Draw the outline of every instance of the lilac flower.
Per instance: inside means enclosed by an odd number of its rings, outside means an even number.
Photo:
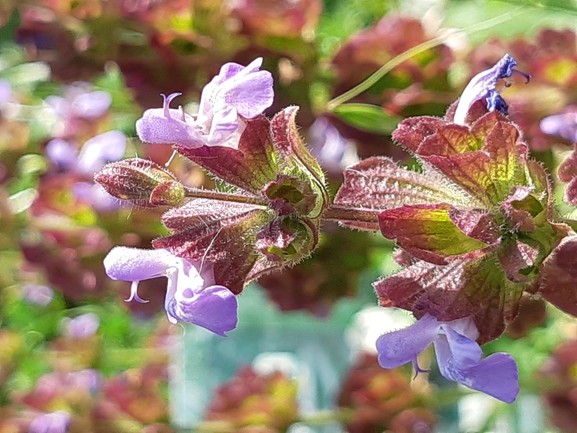
[[[259,71],[263,58],[258,58],[245,67],[235,63],[227,63],[221,68],[220,72],[202,91],[198,114],[195,118],[179,110],[169,108],[170,102],[181,93],[173,93],[167,97],[163,95],[164,100],[163,109],[148,109],[136,124],[137,133],[142,141],[150,143],[168,143],[175,144],[188,148],[198,148],[204,146],[224,146],[236,148],[240,137],[246,126],[245,119],[251,119],[256,117],[272,104],[274,95],[272,87],[272,75],[267,71]]]
[[[573,142],[577,142],[577,108],[572,106],[569,110],[563,113],[547,116],[540,121],[540,130],[546,134],[559,136]]]
[[[168,277],[168,284],[165,305],[166,312],[171,323],[177,323],[177,320],[193,323],[222,336],[227,332],[235,328],[237,324],[237,301],[235,296],[225,287],[213,284],[214,280],[209,263],[204,265],[200,272],[195,265],[184,259],[175,256],[163,249],[153,250],[148,250],[124,247],[114,247],[104,260],[104,266],[109,277],[116,280],[132,281],[131,294],[127,301],[135,300],[139,302],[145,302],[137,294],[138,281],[163,276]]]
[[[52,140],[47,144],[45,152],[48,159],[59,168],[75,172],[86,176],[91,177],[103,167],[108,162],[119,160],[125,154],[126,144],[127,140],[125,134],[117,130],[112,130],[97,135],[86,141],[83,145],[79,154],[76,146],[68,141],[60,138],[56,138]]]
[[[55,112],[67,122],[71,121],[75,118],[94,119],[104,115],[110,106],[112,101],[111,95],[105,91],[93,91],[91,83],[78,82],[64,87],[64,97],[53,95],[46,98],[45,101]]]
[[[94,335],[98,329],[100,324],[100,319],[95,313],[86,313],[71,319],[67,318],[63,319],[64,332],[66,336],[79,339],[88,338]]]
[[[0,79],[0,108],[2,108],[10,99],[12,95],[12,88],[10,84],[7,80],[3,79]]]
[[[125,154],[127,137],[119,130],[112,130],[97,135],[86,141],[79,152],[76,145],[61,138],[52,139],[47,145],[45,151],[47,159],[60,169],[77,174],[83,177],[92,179],[94,175],[108,162],[119,160]],[[74,196],[88,204],[98,211],[106,212],[117,210],[121,203],[105,191],[100,185],[86,182],[76,182],[72,189]]]
[[[320,162],[323,167],[328,171],[336,175],[341,175],[344,168],[355,163],[359,162],[359,160],[354,143],[343,137],[335,126],[325,117],[318,117],[310,127],[308,132],[309,140],[309,145],[311,152]]]
[[[53,298],[54,294],[53,290],[49,287],[44,285],[30,284],[25,284],[22,289],[22,297],[27,301],[32,304],[38,305],[44,307],[51,303]]]
[[[498,111],[504,114],[508,114],[508,106],[504,99],[500,96],[500,92],[495,89],[500,78],[505,80],[505,87],[509,87],[512,83],[506,80],[511,77],[514,72],[523,75],[528,83],[530,76],[513,68],[518,64],[509,54],[505,54],[498,63],[491,68],[480,73],[473,77],[464,90],[458,103],[455,113],[454,122],[458,124],[465,124],[465,120],[468,112],[473,103],[480,99],[485,99],[489,111]]]
[[[517,367],[514,360],[510,355],[503,353],[496,353],[482,360],[482,350],[475,340],[479,334],[471,318],[460,319],[449,322],[441,322],[427,313],[418,322],[406,328],[383,335],[377,340],[378,360],[380,365],[384,368],[395,368],[408,362],[412,362],[417,373],[422,372],[417,362],[417,356],[432,343],[435,348],[438,366],[442,375],[446,378],[471,388],[485,393],[505,402],[510,403],[516,399],[519,391]]]
[[[71,418],[70,414],[62,409],[54,412],[40,415],[33,420],[30,425],[29,430],[30,433],[63,433],[67,432],[70,424]]]

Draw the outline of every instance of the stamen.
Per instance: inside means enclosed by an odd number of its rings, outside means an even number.
[[[529,83],[532,77],[531,75],[521,71],[514,69],[513,68],[512,72],[522,75],[525,79],[525,84]]]
[[[163,98],[163,106],[164,114],[167,119],[171,119],[169,108],[169,106],[172,100],[181,95],[183,94],[179,92],[175,92],[167,96],[164,94],[160,94]]]
[[[146,303],[150,302],[148,300],[144,300],[138,296],[137,291],[139,281],[133,281],[131,287],[131,292],[129,298],[125,300],[125,302],[129,302],[133,300],[134,300],[140,303]]]
[[[427,373],[431,371],[427,369],[422,369],[418,364],[418,360],[416,356],[415,357],[412,362],[413,366],[415,370],[415,374],[413,378],[413,380],[416,379],[419,373]]]

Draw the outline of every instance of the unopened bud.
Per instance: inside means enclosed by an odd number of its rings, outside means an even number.
[[[170,171],[152,161],[138,158],[133,158],[106,164],[100,172],[95,175],[95,181],[101,185],[110,194],[119,199],[128,201],[136,205],[144,207],[169,206],[177,206],[182,202],[186,194],[184,187]]]

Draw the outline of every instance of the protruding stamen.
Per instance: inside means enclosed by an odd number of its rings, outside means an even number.
[[[131,292],[129,298],[125,300],[125,302],[129,302],[133,300],[134,300],[140,303],[147,303],[150,301],[142,299],[138,295],[137,290],[139,281],[133,281],[131,285]]]
[[[163,108],[165,117],[169,119],[171,118],[170,113],[169,107],[172,100],[181,95],[183,94],[179,92],[175,92],[167,96],[164,94],[160,94],[163,98]]]

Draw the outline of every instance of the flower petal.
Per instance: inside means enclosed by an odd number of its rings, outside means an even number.
[[[517,64],[513,57],[506,53],[493,67],[480,73],[473,77],[464,90],[458,103],[455,113],[454,122],[458,124],[465,124],[465,120],[468,112],[473,103],[480,99],[486,98],[489,105],[488,107],[490,111],[499,110],[506,110],[506,104],[495,89],[499,79],[511,77],[513,73],[513,69]]]
[[[144,142],[150,143],[171,144],[177,144],[187,148],[197,148],[205,145],[206,141],[194,123],[194,119],[190,115],[184,114],[180,110],[172,109],[168,109],[169,117],[166,116],[164,108],[146,110],[142,117],[136,123],[136,128],[139,138]],[[180,119],[184,116],[184,120]]]
[[[519,392],[518,375],[518,370],[515,361],[509,354],[503,353],[496,353],[483,360],[478,364],[467,370],[464,374],[467,380],[461,383],[468,387],[485,393],[507,403],[514,402]]]
[[[106,272],[109,277],[116,280],[133,281],[140,281],[165,275],[168,268],[174,265],[175,257],[167,251],[162,249],[150,250],[117,246],[112,249],[103,261]]]
[[[237,327],[237,301],[236,296],[225,287],[221,286],[210,286],[196,293],[190,289],[178,291],[172,299],[168,301],[167,308],[167,313],[173,318],[182,321],[190,322],[207,329],[221,336],[226,336],[225,333]]]
[[[382,335],[378,338],[376,343],[378,354],[378,361],[381,367],[391,369],[415,360],[418,355],[435,339],[439,331],[441,324],[433,316],[426,314],[416,323],[406,328]]]
[[[89,175],[93,175],[103,167],[105,163],[118,160],[124,155],[126,148],[126,144],[127,138],[123,132],[116,130],[111,130],[97,135],[85,142],[79,155],[76,168],[78,172]]]

